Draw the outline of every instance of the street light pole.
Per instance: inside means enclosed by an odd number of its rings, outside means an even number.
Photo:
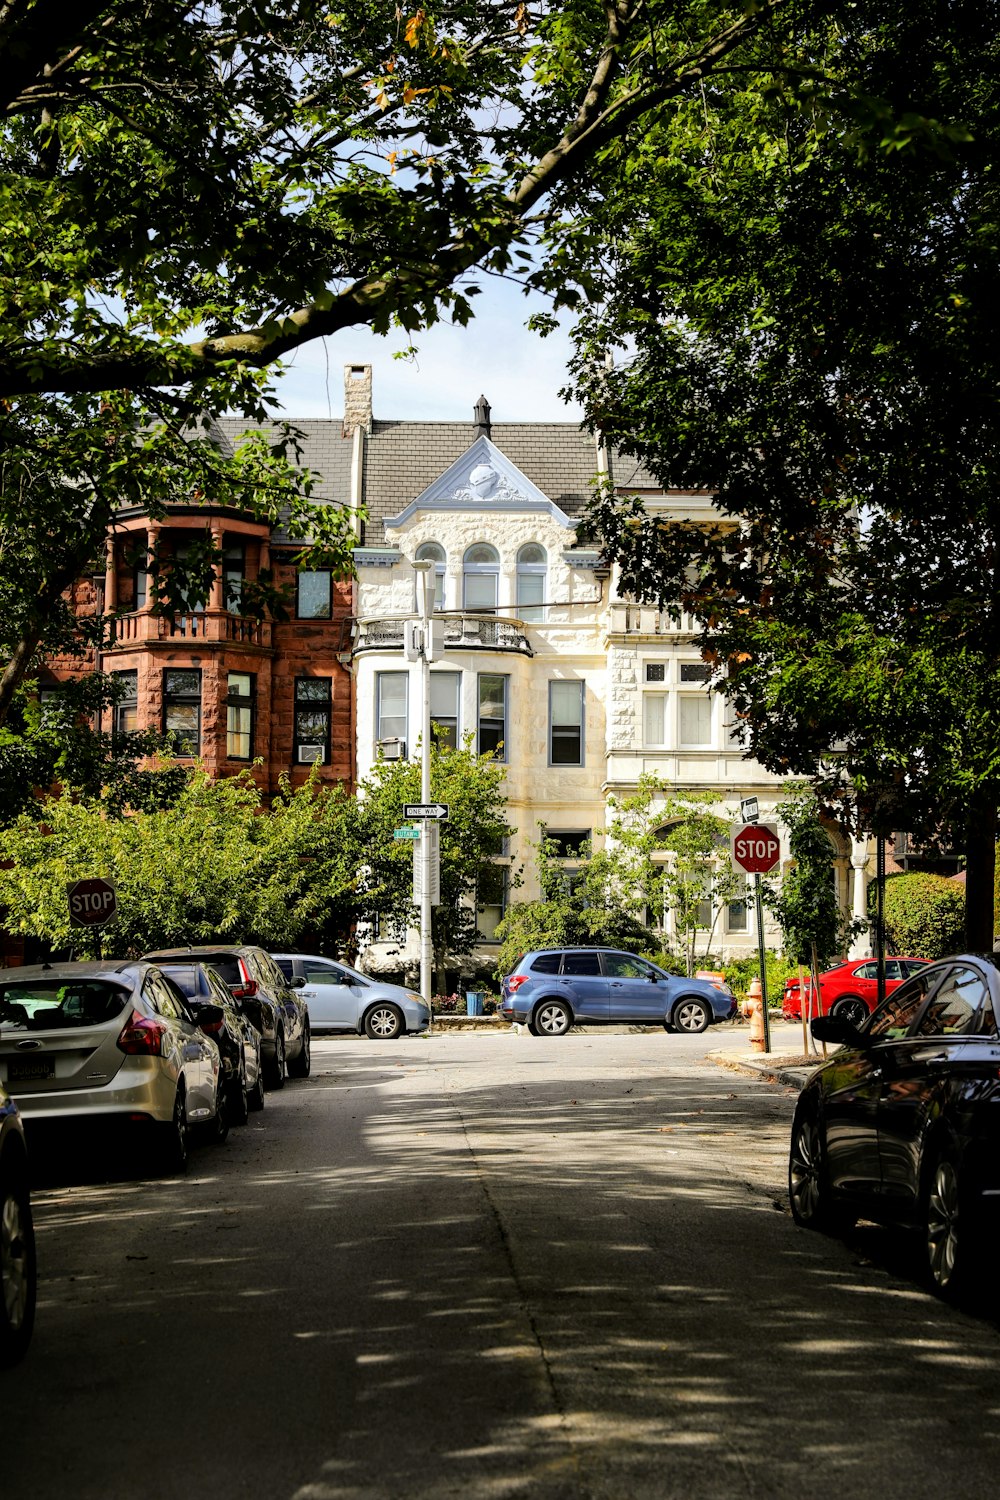
[[[431,615],[434,562],[428,559],[414,561],[412,565],[418,576],[422,629],[420,657],[421,667],[421,801],[425,806],[430,803],[431,793],[430,773],[431,755],[430,677]],[[421,870],[420,901],[420,990],[431,1016],[430,1026],[432,1027],[432,913],[430,879],[430,857],[431,851],[430,822],[425,818],[421,823],[418,858]]]

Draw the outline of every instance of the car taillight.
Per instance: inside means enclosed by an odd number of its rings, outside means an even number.
[[[248,978],[243,985],[232,989],[233,996],[238,999],[246,999],[254,997],[257,993],[258,985],[256,981]]]
[[[162,1043],[167,1028],[160,1022],[133,1012],[131,1017],[122,1030],[116,1044],[120,1050],[129,1055],[162,1055]]]
[[[509,977],[506,981],[506,987],[509,994],[513,994],[528,980],[529,976],[525,975],[516,975]]]
[[[224,1017],[221,1015],[217,1021],[198,1020],[199,1029],[210,1034],[219,1034],[224,1028]]]

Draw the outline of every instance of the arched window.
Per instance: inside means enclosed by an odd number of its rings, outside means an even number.
[[[485,543],[476,543],[466,550],[463,561],[463,609],[493,614],[496,610],[498,601],[499,555],[495,548]]]
[[[435,542],[425,542],[418,547],[414,558],[419,561],[427,560],[434,563],[434,595],[433,606],[435,610],[443,610],[445,606],[445,574],[446,554],[443,547]],[[417,613],[421,607],[418,589],[416,604]]]
[[[547,573],[547,554],[542,546],[533,543],[522,546],[517,555],[517,612],[520,619],[529,622],[538,622],[544,619],[543,602],[545,598]]]

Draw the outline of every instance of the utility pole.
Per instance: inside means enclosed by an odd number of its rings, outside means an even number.
[[[431,618],[434,563],[429,559],[413,561],[412,565],[418,576],[422,629],[420,653],[421,673],[421,802],[429,805],[431,794],[430,775],[431,753],[430,664],[432,652],[432,622]],[[420,893],[420,987],[422,996],[432,1016],[432,997],[433,973],[431,875],[432,839],[429,823],[424,819],[421,824],[421,836],[417,846],[421,872]]]

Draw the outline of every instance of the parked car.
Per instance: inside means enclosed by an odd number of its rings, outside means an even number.
[[[813,1002],[809,1009],[811,1014],[834,1014],[860,1025],[875,1008],[878,994],[877,976],[878,968],[876,959],[864,959],[840,963],[819,974],[819,1007]],[[886,995],[890,994],[911,974],[931,961],[923,958],[894,956],[885,960],[886,974]],[[782,1015],[789,1020],[801,1019],[802,999],[798,977],[790,977],[785,983],[782,1001]],[[811,981],[806,978],[805,996],[808,1003],[812,990]]]
[[[728,986],[669,974],[644,958],[628,952],[599,948],[540,949],[524,955],[501,984],[501,1013],[509,1020],[527,1024],[534,1035],[564,1035],[572,1025],[582,1023],[620,1023],[662,1025],[665,1029],[700,1034],[711,1024],[733,1018],[738,1003]]]
[[[261,1034],[266,1086],[272,1089],[282,1089],[287,1076],[307,1078],[311,1069],[311,1044],[309,1014],[306,1005],[288,985],[284,976],[265,950],[255,946],[219,944],[159,951],[145,956],[154,962],[197,961],[212,967],[229,988],[233,997]]]
[[[133,1135],[146,1129],[159,1165],[165,1170],[183,1170],[187,1163],[190,1127],[203,1126],[210,1137],[223,1141],[229,1126],[219,1048],[202,1028],[221,1019],[218,1007],[204,1007],[197,1021],[181,991],[152,965],[144,962],[96,961],[0,969],[0,1079],[11,1092],[28,1127],[73,1128],[83,1123],[120,1127]]]
[[[859,1216],[919,1230],[930,1283],[943,1295],[971,1288],[980,1253],[996,1245],[992,1234],[1000,1193],[1000,981],[995,958],[964,954],[918,969],[859,1027],[840,1015],[821,1016],[811,1023],[814,1037],[843,1046],[806,1081],[794,1112],[789,1163],[789,1191],[793,1216],[800,1225],[835,1233],[850,1227]],[[992,1265],[984,1266],[987,1280],[993,1280]]]
[[[36,1298],[36,1259],[29,1186],[28,1161],[24,1132],[16,1105],[4,1086],[0,1083],[0,1368],[9,1367],[23,1357],[29,1345],[33,1328]]]
[[[202,1006],[215,1006],[223,1012],[218,1021],[202,1027],[216,1042],[220,1052],[228,1097],[230,1120],[236,1124],[246,1124],[250,1110],[258,1110],[264,1107],[264,1089],[260,1034],[249,1019],[238,1007],[228,987],[211,966],[195,962],[178,963],[164,960],[158,966],[184,993],[197,1019]]]
[[[353,1031],[377,1039],[391,1039],[408,1032],[421,1033],[430,1025],[430,1011],[422,997],[412,990],[363,975],[346,965],[321,956],[277,953],[271,956],[290,984],[297,987],[308,1008],[312,1028],[316,1031]]]

